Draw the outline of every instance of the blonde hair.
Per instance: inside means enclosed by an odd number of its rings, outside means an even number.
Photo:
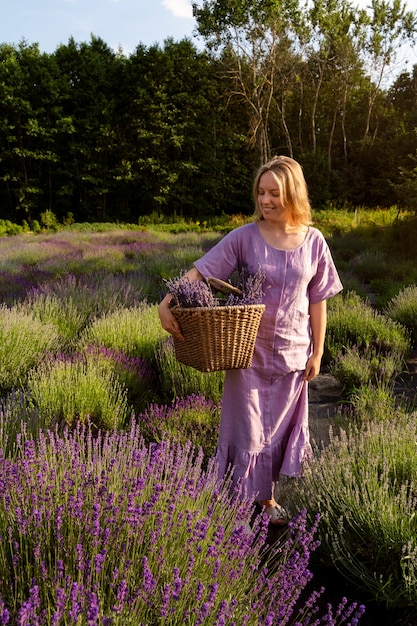
[[[312,223],[311,207],[308,195],[308,191],[302,168],[298,162],[291,158],[286,156],[275,156],[268,162],[259,168],[254,179],[253,190],[253,196],[255,204],[255,211],[254,216],[257,221],[263,219],[261,210],[258,201],[258,196],[259,182],[262,175],[266,172],[270,172],[276,181],[279,190],[281,203],[287,212],[287,218],[289,223],[295,226],[308,225]]]

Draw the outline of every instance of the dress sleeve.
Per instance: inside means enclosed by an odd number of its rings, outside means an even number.
[[[212,248],[202,257],[193,264],[204,278],[213,277],[226,281],[230,277],[234,270],[240,267],[242,255],[241,250],[241,238],[240,227],[227,234]]]
[[[309,301],[313,304],[327,299],[342,291],[343,287],[336,268],[328,245],[323,236],[321,235],[320,240],[320,244],[317,248],[318,261],[317,266],[317,270],[309,284]]]

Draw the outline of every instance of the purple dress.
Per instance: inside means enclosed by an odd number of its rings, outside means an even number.
[[[299,476],[303,460],[311,454],[308,421],[308,383],[303,380],[303,374],[311,349],[311,332],[309,320],[309,303],[316,303],[335,295],[343,288],[324,236],[317,229],[310,227],[302,244],[293,250],[276,249],[264,240],[257,223],[253,222],[231,231],[205,255],[193,264],[205,278],[212,276],[226,281],[236,269],[246,266],[250,273],[255,273],[260,266],[266,273],[264,302],[266,306],[257,336],[252,364],[249,369],[227,370],[225,380],[217,456],[220,478],[233,466],[233,484],[241,483],[249,496],[264,500],[271,498],[272,484],[278,480],[280,473],[290,476]]]

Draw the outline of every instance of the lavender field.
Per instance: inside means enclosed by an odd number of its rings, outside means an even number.
[[[163,291],[163,280],[189,265],[218,235],[175,235],[115,230],[100,233],[68,232],[10,237],[0,240],[0,332],[1,336],[0,493],[0,624],[46,624],[267,624],[358,623],[362,609],[342,598],[339,606],[316,612],[319,593],[310,584],[309,559],[316,546],[316,525],[307,526],[305,511],[296,516],[286,536],[275,547],[266,545],[267,520],[253,517],[253,507],[240,493],[230,494],[228,478],[219,484],[210,457],[215,445],[223,374],[202,375],[176,363],[170,341],[160,327],[155,305]]]
[[[266,521],[240,493],[230,493],[229,478],[218,484],[211,459],[216,443],[224,373],[203,374],[176,362],[170,337],[160,327],[156,306],[164,291],[164,280],[178,275],[221,236],[212,231],[176,233],[116,228],[101,232],[69,230],[36,235],[24,234],[0,239],[0,502],[0,624],[33,625],[181,625],[273,625],[366,624],[366,613],[355,597],[338,599],[328,607],[311,573],[311,560],[318,554],[360,586],[361,576],[368,581],[368,595],[391,608],[396,597],[399,610],[412,614],[417,604],[415,588],[417,556],[413,511],[417,480],[417,465],[409,447],[417,438],[413,407],[394,404],[389,385],[412,348],[409,330],[387,315],[371,311],[369,305],[350,296],[350,307],[335,303],[329,314],[328,367],[337,362],[341,377],[346,376],[348,356],[351,377],[361,369],[366,358],[373,361],[373,380],[365,380],[344,423],[351,426],[309,467],[303,480],[286,487],[294,519],[277,544],[269,545]],[[359,511],[366,551],[348,521]],[[340,348],[348,333],[352,346],[341,358]],[[355,572],[342,568],[347,553]],[[389,431],[390,448],[379,452]],[[364,507],[364,484],[370,501]]]

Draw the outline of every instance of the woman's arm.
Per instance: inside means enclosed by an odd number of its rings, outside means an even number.
[[[321,361],[323,355],[327,321],[327,304],[325,300],[315,303],[310,303],[309,309],[313,343],[313,351],[307,362],[304,374],[304,379],[310,381],[319,374]]]
[[[159,305],[158,312],[163,329],[165,330],[180,340],[184,340],[180,327],[176,319],[170,309],[170,303],[172,299],[172,294],[167,294]],[[190,281],[197,280],[203,280],[202,274],[194,267],[184,274],[189,278]]]

